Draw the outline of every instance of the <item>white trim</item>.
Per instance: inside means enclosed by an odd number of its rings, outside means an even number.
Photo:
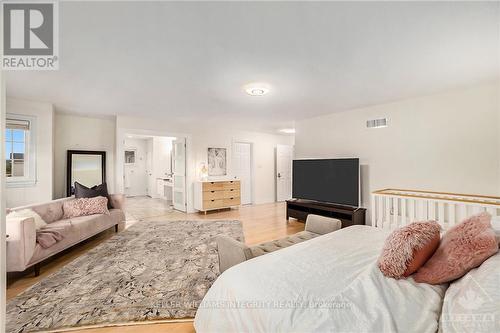
[[[36,186],[37,181],[36,162],[37,122],[37,117],[35,116],[24,115],[12,113],[6,113],[6,118],[17,119],[31,122],[30,123],[30,128],[24,145],[29,149],[26,149],[24,161],[25,161],[25,176],[21,177],[6,178],[6,187],[9,188],[29,187]],[[2,145],[5,145],[5,135],[2,138]],[[4,178],[5,174],[5,170],[2,175]],[[5,126],[1,127],[5,129]]]
[[[6,239],[5,202],[5,185],[6,179],[5,175],[6,171],[6,167],[5,163],[1,163],[0,168],[1,175],[0,178],[0,333],[5,332],[6,312]],[[4,157],[5,155],[5,147],[4,143],[5,137],[5,124],[6,118],[5,116],[6,102],[5,83],[4,72],[0,71],[0,140],[2,140],[2,144],[0,148],[0,155]],[[0,27],[0,34],[2,30],[2,27]]]

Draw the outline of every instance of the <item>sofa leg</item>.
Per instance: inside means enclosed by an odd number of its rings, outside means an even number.
[[[116,224],[115,227],[115,231],[117,234],[118,230],[118,224]]]
[[[35,277],[38,277],[40,274],[40,265],[39,263],[34,265],[34,269]]]

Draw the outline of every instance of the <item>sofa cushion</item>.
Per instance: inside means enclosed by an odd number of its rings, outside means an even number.
[[[71,219],[71,223],[80,236],[81,239],[84,239],[93,235],[100,231],[102,231],[114,225],[113,220],[109,215],[101,214],[97,214],[93,215],[76,217]]]
[[[38,262],[51,256],[74,244],[78,243],[81,239],[79,234],[77,233],[69,220],[62,220],[51,223],[50,226],[52,228],[56,228],[63,235],[63,239],[52,246],[48,248],[44,248],[39,244],[37,243],[32,257],[30,260],[28,265]]]
[[[307,231],[303,231],[298,233],[276,240],[264,243],[251,247],[251,250],[254,257],[258,256],[281,249],[310,239],[311,239],[321,235]]]
[[[70,201],[64,202],[63,205],[64,219],[91,215],[98,214],[102,214],[109,215],[109,212],[107,206],[108,199],[106,197],[98,196],[99,197],[87,198],[81,198]]]
[[[76,181],[74,185],[75,187],[75,197],[76,199],[83,198],[92,198],[100,196],[105,197],[108,199],[107,205],[109,209],[113,208],[107,188],[107,183],[105,182],[99,185],[96,185],[90,188],[87,187],[77,182]]]
[[[40,215],[33,210],[31,209],[21,209],[23,210],[19,210],[13,211],[7,214],[6,218],[8,223],[9,219],[29,218],[33,218],[34,220],[36,229],[38,230],[42,228],[48,224],[42,219]]]
[[[50,224],[50,227],[61,228],[64,237],[61,241],[46,249],[42,248],[39,244],[36,245],[35,252],[29,264],[33,264],[51,256],[52,255],[61,251],[66,248],[86,239],[113,226],[114,225],[124,221],[124,213],[120,210],[116,209],[112,209],[109,215],[99,214],[84,216],[57,221]]]
[[[60,220],[63,216],[62,201],[55,201],[37,206],[33,206],[33,210],[39,214],[45,222],[50,223]]]

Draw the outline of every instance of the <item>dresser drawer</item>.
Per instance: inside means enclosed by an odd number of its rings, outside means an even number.
[[[202,188],[203,192],[210,191],[222,190],[224,189],[224,185],[223,182],[205,182],[202,184]]]
[[[203,192],[203,200],[205,201],[207,200],[222,199],[227,197],[226,192],[227,191],[217,190],[210,190],[212,191],[207,191]]]
[[[240,197],[234,197],[230,198],[227,198],[223,199],[223,204],[225,207],[236,206],[240,205],[241,204],[241,200]]]
[[[223,183],[223,188],[224,190],[235,189],[240,189],[240,181],[228,181]]]
[[[204,210],[217,209],[225,207],[228,207],[224,205],[224,199],[215,199],[213,200],[204,200],[203,203],[203,208]]]
[[[238,188],[235,188],[231,189],[227,189],[223,191],[223,198],[227,198],[240,197],[240,189]]]

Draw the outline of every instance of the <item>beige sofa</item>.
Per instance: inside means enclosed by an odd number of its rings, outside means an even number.
[[[305,230],[283,238],[260,244],[255,245],[250,247],[230,237],[223,235],[217,236],[215,240],[217,244],[219,260],[219,269],[221,273],[233,266],[253,258],[299,243],[303,242],[328,233],[341,229],[342,225],[341,220],[312,214],[309,214],[306,221]]]
[[[86,239],[114,226],[117,232],[120,225],[124,225],[125,221],[125,215],[123,211],[124,195],[111,195],[110,198],[114,209],[110,209],[110,215],[98,214],[67,219],[63,219],[63,202],[70,200],[74,200],[74,198],[67,198],[55,200],[47,203],[13,208],[8,211],[15,211],[29,208],[39,214],[45,222],[47,222],[50,228],[56,228],[63,235],[63,239],[52,246],[48,248],[43,248],[36,241],[36,232],[35,223],[33,218],[27,218],[9,219],[6,225],[7,237],[7,272],[23,271],[32,266],[35,266],[35,276],[39,275],[39,268],[42,261]]]

